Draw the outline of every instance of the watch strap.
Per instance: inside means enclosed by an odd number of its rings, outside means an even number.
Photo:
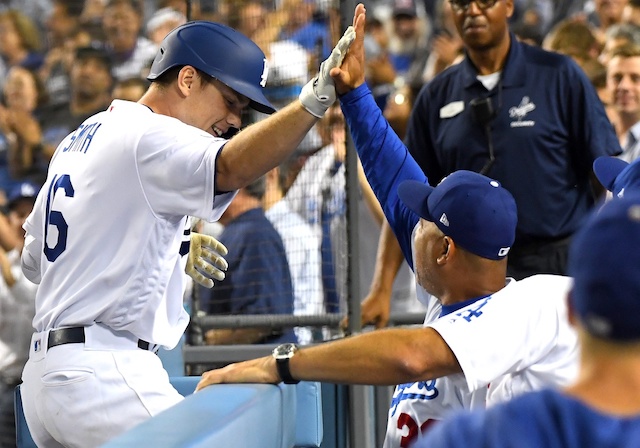
[[[289,357],[284,359],[276,359],[276,366],[280,377],[282,381],[286,384],[298,384],[299,380],[294,379],[291,374],[289,366]]]

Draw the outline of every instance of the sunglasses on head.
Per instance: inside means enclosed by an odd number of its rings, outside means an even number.
[[[496,4],[498,0],[449,0],[452,8],[457,11],[466,11],[469,7],[472,1],[482,10],[488,9],[492,7]]]

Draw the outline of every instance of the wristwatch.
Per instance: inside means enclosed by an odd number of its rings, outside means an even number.
[[[289,365],[289,361],[294,355],[298,349],[297,345],[292,343],[286,343],[278,346],[273,350],[272,354],[276,362],[278,373],[282,381],[286,384],[295,384],[299,383],[299,380],[295,380],[291,375]]]

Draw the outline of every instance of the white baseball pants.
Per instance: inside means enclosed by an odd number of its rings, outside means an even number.
[[[138,348],[136,339],[128,333],[129,337],[123,337],[124,332],[116,333],[100,324],[85,328],[86,342],[60,345],[47,350],[48,331],[33,335],[29,359],[23,372],[21,391],[25,416],[31,434],[38,447],[95,447],[104,443],[182,400],[182,396],[173,388],[159,358],[153,352]]]

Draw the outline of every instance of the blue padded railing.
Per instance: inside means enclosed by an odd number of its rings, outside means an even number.
[[[182,401],[106,444],[103,448],[138,448],[142,446],[165,447],[241,447],[290,448],[294,447],[295,429],[292,409],[295,413],[295,392],[293,388],[283,386],[247,384],[248,385],[216,385],[189,396]]]
[[[160,447],[224,447],[229,446],[274,448],[319,447],[323,437],[320,383],[302,382],[295,386],[246,384],[242,385],[217,385],[206,388],[196,394],[192,394],[200,377],[172,377],[171,381],[178,392],[185,396],[185,400],[107,443],[104,448],[149,446]],[[18,386],[16,390],[16,413],[19,448],[35,447],[28,430],[22,410]]]

